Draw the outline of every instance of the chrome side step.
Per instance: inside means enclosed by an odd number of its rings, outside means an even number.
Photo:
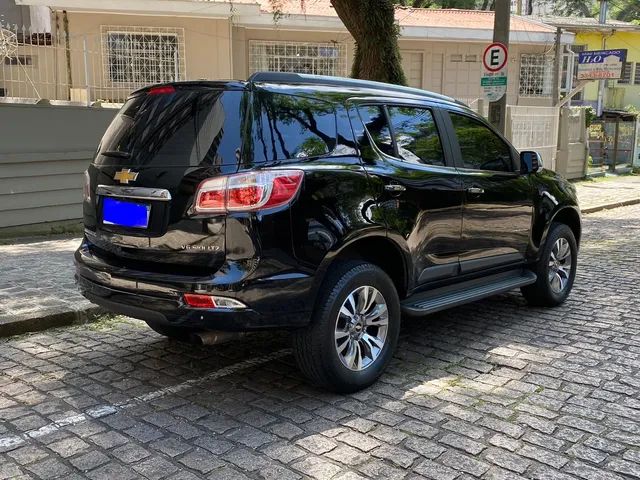
[[[403,301],[401,305],[403,313],[409,316],[423,316],[453,307],[473,302],[491,296],[507,292],[511,290],[532,284],[537,280],[536,274],[528,270],[520,270],[494,275],[473,280],[416,294]]]

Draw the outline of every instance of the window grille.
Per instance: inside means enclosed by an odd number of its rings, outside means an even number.
[[[625,62],[623,67],[622,74],[622,75],[618,82],[620,84],[630,84],[631,82],[632,74],[634,63],[632,62]]]
[[[636,65],[634,83],[636,85],[640,85],[640,62],[637,62]]]
[[[103,70],[106,82],[120,86],[125,86],[134,88],[150,84],[182,80],[185,76],[185,57],[184,30],[179,28],[163,28],[102,26]]]
[[[519,95],[523,97],[550,97],[552,93],[553,77],[554,57],[542,54],[521,54]]]
[[[347,76],[347,69],[346,48],[344,44],[330,42],[318,43],[273,41],[249,41],[249,65],[250,73],[262,71],[301,73],[334,76]]]

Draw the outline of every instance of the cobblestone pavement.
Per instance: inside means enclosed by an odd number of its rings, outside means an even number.
[[[289,479],[425,478],[438,479],[573,479],[604,480],[640,477],[640,299],[637,292],[640,281],[640,205],[588,215],[576,288],[565,306],[551,310],[528,308],[519,294],[512,293],[431,316],[423,321],[405,321],[397,354],[387,374],[372,389],[346,396],[328,394],[306,386],[293,364],[286,334],[261,334],[236,343],[213,347],[194,347],[165,340],[137,321],[122,319],[0,340],[0,478],[128,479],[132,478]]]
[[[21,318],[31,318],[69,311],[81,311],[92,307],[92,304],[81,296],[74,283],[73,260],[73,253],[80,243],[80,239],[62,239],[10,245],[0,245],[0,323],[14,321]]]
[[[608,204],[617,204],[625,202],[640,200],[640,176],[623,176],[615,178],[607,178],[606,180],[586,181],[576,183],[576,187],[580,201],[581,208],[586,209]]]

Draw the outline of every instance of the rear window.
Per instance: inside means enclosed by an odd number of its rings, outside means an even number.
[[[287,95],[260,90],[254,93],[253,106],[253,121],[252,138],[253,162],[258,163],[324,156],[331,152],[336,147],[337,131],[336,114],[332,104],[324,101],[299,96]]]
[[[99,147],[95,163],[99,165],[140,165],[157,164],[183,166],[201,166],[237,163],[239,154],[246,109],[242,103],[243,92],[236,91],[181,89],[174,93],[153,95],[142,94],[128,99],[105,133]]]

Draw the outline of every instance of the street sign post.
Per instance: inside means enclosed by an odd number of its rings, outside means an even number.
[[[488,46],[485,50],[483,56],[483,75],[481,79],[481,85],[485,98],[492,102],[496,102],[503,98],[507,90],[507,74],[508,54],[507,47],[501,43],[495,42]]]
[[[578,71],[577,76],[578,80],[597,80],[618,79],[622,78],[623,67],[627,57],[627,49],[621,49],[619,50],[604,50],[580,52],[578,56]]]

